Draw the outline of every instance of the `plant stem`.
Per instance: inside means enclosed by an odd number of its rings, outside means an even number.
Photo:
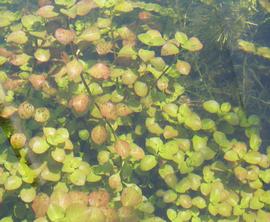
[[[89,96],[92,97],[91,91],[90,90],[83,75],[83,72],[81,75],[81,78],[85,88],[86,88],[86,90]],[[109,127],[113,135],[115,140],[117,140],[117,137],[115,131],[109,121],[105,118],[104,119],[104,120]],[[99,111],[101,114],[101,111],[97,103],[95,101],[94,104],[95,106]]]
[[[200,76],[200,79],[204,85],[205,89],[211,97],[211,98],[215,98],[214,97],[211,91],[210,91],[208,86],[205,81],[198,65],[196,61],[195,64],[196,69]]]
[[[243,62],[242,75],[243,75],[242,80],[242,101],[244,108],[246,104],[246,84],[247,80],[246,82],[247,78],[246,80],[247,76],[246,69],[247,60],[247,56],[246,55]]]

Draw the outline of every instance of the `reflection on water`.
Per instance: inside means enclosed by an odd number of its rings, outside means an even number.
[[[270,183],[269,109],[270,101],[269,87],[270,83],[269,64],[270,55],[269,28],[270,1],[266,0],[237,0],[233,1],[217,0],[174,0],[156,1],[130,0],[38,0],[0,0],[0,222],[19,221],[64,221],[68,222],[85,221],[97,222],[140,221],[150,222],[163,221],[190,221],[194,222],[215,221],[269,221]]]

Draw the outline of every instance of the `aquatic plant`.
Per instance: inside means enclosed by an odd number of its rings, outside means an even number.
[[[270,48],[261,46],[255,46],[255,44],[251,42],[250,42],[240,39],[238,42],[239,49],[243,50],[244,52],[249,53],[260,56],[266,59],[270,59]]]
[[[158,221],[267,221],[269,217],[270,193],[268,189],[270,181],[270,150],[261,134],[261,119],[256,115],[249,115],[242,107],[212,98],[195,101],[189,91],[188,81],[194,81],[194,58],[204,49],[204,44],[200,39],[179,29],[169,31],[164,24],[164,19],[174,22],[173,8],[164,7],[159,4],[140,1],[68,0],[42,0],[27,7],[19,13],[14,13],[11,8],[19,6],[20,1],[11,2],[7,1],[2,2],[5,14],[0,24],[3,41],[0,50],[1,72],[0,84],[2,90],[0,117],[14,123],[14,130],[4,135],[0,130],[0,192],[1,222],[8,221],[89,221],[93,222]]]
[[[269,105],[269,95],[267,89],[269,85],[269,75],[267,74],[268,64],[263,59],[254,57],[251,54],[247,55],[238,50],[238,41],[241,39],[252,42],[258,45],[269,47],[268,37],[269,15],[264,7],[267,1],[246,0],[226,1],[213,0],[175,1],[167,1],[172,6],[176,5],[177,17],[174,25],[185,32],[194,34],[199,37],[204,43],[204,49],[199,56],[192,58],[193,62],[193,81],[188,82],[191,88],[196,85],[195,89],[190,90],[197,99],[217,98],[229,100],[239,104],[246,109],[262,114],[265,121],[268,121]],[[203,87],[200,86],[203,82]]]

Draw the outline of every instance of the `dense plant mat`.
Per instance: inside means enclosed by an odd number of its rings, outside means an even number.
[[[173,7],[166,7],[159,1],[152,2],[112,0],[60,0],[18,1],[0,0],[0,191],[0,221],[71,222],[149,222],[170,221],[175,222],[190,221],[194,222],[239,221],[253,222],[270,221],[270,167],[270,148],[262,134],[262,121],[258,115],[248,113],[242,105],[219,98],[194,99],[190,83],[194,83],[194,92],[199,82],[192,77],[200,72],[196,60],[204,50],[205,45],[200,38],[175,27],[169,30],[167,24],[176,24],[177,20]],[[258,55],[258,50],[253,43],[239,39],[239,45],[242,50]],[[212,1],[203,1],[208,5]],[[248,51],[250,44],[253,51]],[[200,85],[205,85],[201,79]]]

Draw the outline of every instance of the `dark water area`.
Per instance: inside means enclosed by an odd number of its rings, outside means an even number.
[[[54,0],[0,0],[0,222],[186,222],[270,222],[270,39],[270,0],[262,0]]]

